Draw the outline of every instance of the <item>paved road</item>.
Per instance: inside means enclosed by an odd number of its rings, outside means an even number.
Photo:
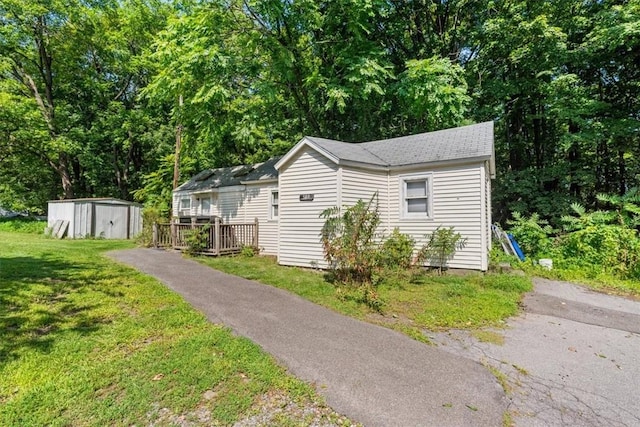
[[[494,376],[477,362],[413,340],[393,331],[346,317],[311,303],[285,291],[219,272],[184,258],[180,254],[150,249],[134,249],[109,253],[111,257],[157,278],[178,293],[215,323],[223,323],[240,335],[247,337],[274,356],[296,376],[314,384],[334,410],[368,426],[500,426],[508,401]]]
[[[504,344],[499,345],[480,342],[465,331],[453,331],[432,336],[442,348],[477,361],[488,363],[503,372],[512,389],[510,411],[517,426],[640,426],[640,302],[593,292],[573,284],[542,279],[534,279],[535,291],[527,295],[523,301],[525,314],[507,321],[507,329],[494,331],[504,336]]]

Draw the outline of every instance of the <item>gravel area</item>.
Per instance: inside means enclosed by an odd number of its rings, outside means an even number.
[[[282,425],[291,426],[326,427],[348,427],[361,425],[352,422],[347,418],[337,413],[324,404],[306,398],[296,399],[281,391],[270,391],[259,396],[251,407],[242,418],[233,424],[234,427],[266,427]],[[203,395],[200,403],[194,410],[186,413],[176,414],[167,408],[161,408],[157,405],[147,414],[149,427],[163,427],[167,426],[188,427],[218,426],[222,424],[212,419],[212,411],[215,406],[217,394],[214,390],[207,390]]]

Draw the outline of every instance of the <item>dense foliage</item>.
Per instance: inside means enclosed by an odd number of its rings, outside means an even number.
[[[334,207],[324,210],[319,216],[325,220],[322,228],[320,238],[331,281],[337,285],[337,291],[344,296],[366,304],[375,309],[381,309],[382,305],[377,290],[378,286],[383,283],[402,282],[416,280],[422,275],[425,262],[441,274],[456,251],[466,246],[466,240],[452,227],[445,228],[439,227],[427,237],[427,243],[417,248],[415,240],[408,235],[401,233],[397,228],[387,237],[378,230],[381,222],[378,203],[378,193],[374,194],[368,201],[359,200],[352,206]]]
[[[638,228],[640,217],[637,204],[627,201],[625,210],[588,212],[584,207],[578,204],[572,204],[573,214],[562,217],[562,228],[555,230],[551,227],[535,213],[527,217],[515,212],[513,221],[509,221],[512,233],[521,246],[529,260],[534,262],[540,258],[553,258],[554,268],[569,271],[580,271],[586,274],[587,278],[595,278],[603,274],[624,279],[640,279],[640,234]],[[606,201],[620,200],[616,197],[600,195],[599,199]],[[631,214],[626,215],[623,211]]]
[[[180,129],[183,144],[178,158],[183,178],[198,169],[261,160],[287,150],[304,134],[351,141],[370,140],[433,130],[476,121],[496,120],[497,177],[493,193],[495,219],[504,223],[514,210],[530,216],[534,211],[556,228],[575,202],[593,210],[612,205],[596,197],[600,193],[623,197],[628,189],[640,185],[640,66],[640,0],[480,1],[447,0],[409,1],[382,0],[320,1],[215,0],[210,2],[141,0],[86,2],[50,0],[4,0],[0,4],[0,204],[8,208],[43,211],[47,199],[60,197],[113,196],[130,199],[134,196],[166,213],[172,184],[176,130]]]

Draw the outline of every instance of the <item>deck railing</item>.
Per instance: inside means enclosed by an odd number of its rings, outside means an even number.
[[[153,246],[158,247],[170,247],[175,249],[184,250],[189,249],[189,237],[198,232],[204,233],[204,241],[200,253],[211,255],[220,255],[240,252],[244,246],[258,248],[258,218],[253,223],[235,224],[222,224],[218,217],[214,222],[205,224],[197,223],[186,224],[182,223],[155,223],[153,227]]]

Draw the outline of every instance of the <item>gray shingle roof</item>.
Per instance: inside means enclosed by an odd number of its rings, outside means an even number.
[[[493,162],[493,122],[486,122],[472,125],[389,139],[358,143],[350,143],[315,137],[303,138],[339,162],[349,162],[380,167],[399,167],[455,160],[486,158]],[[206,170],[199,173],[177,188],[176,191],[202,191],[245,183],[277,179],[279,174],[274,165],[282,158],[276,157],[262,163]]]
[[[493,121],[483,123],[408,136],[361,143],[348,143],[313,137],[305,138],[318,147],[340,160],[386,167],[396,167],[469,158],[491,158],[493,154]]]
[[[265,162],[252,165],[243,165],[230,167],[205,170],[195,175],[188,181],[179,186],[175,191],[195,191],[202,190],[204,191],[217,188],[238,185],[247,182],[256,182],[277,179],[278,173],[274,167],[275,164],[281,157],[275,157]]]

